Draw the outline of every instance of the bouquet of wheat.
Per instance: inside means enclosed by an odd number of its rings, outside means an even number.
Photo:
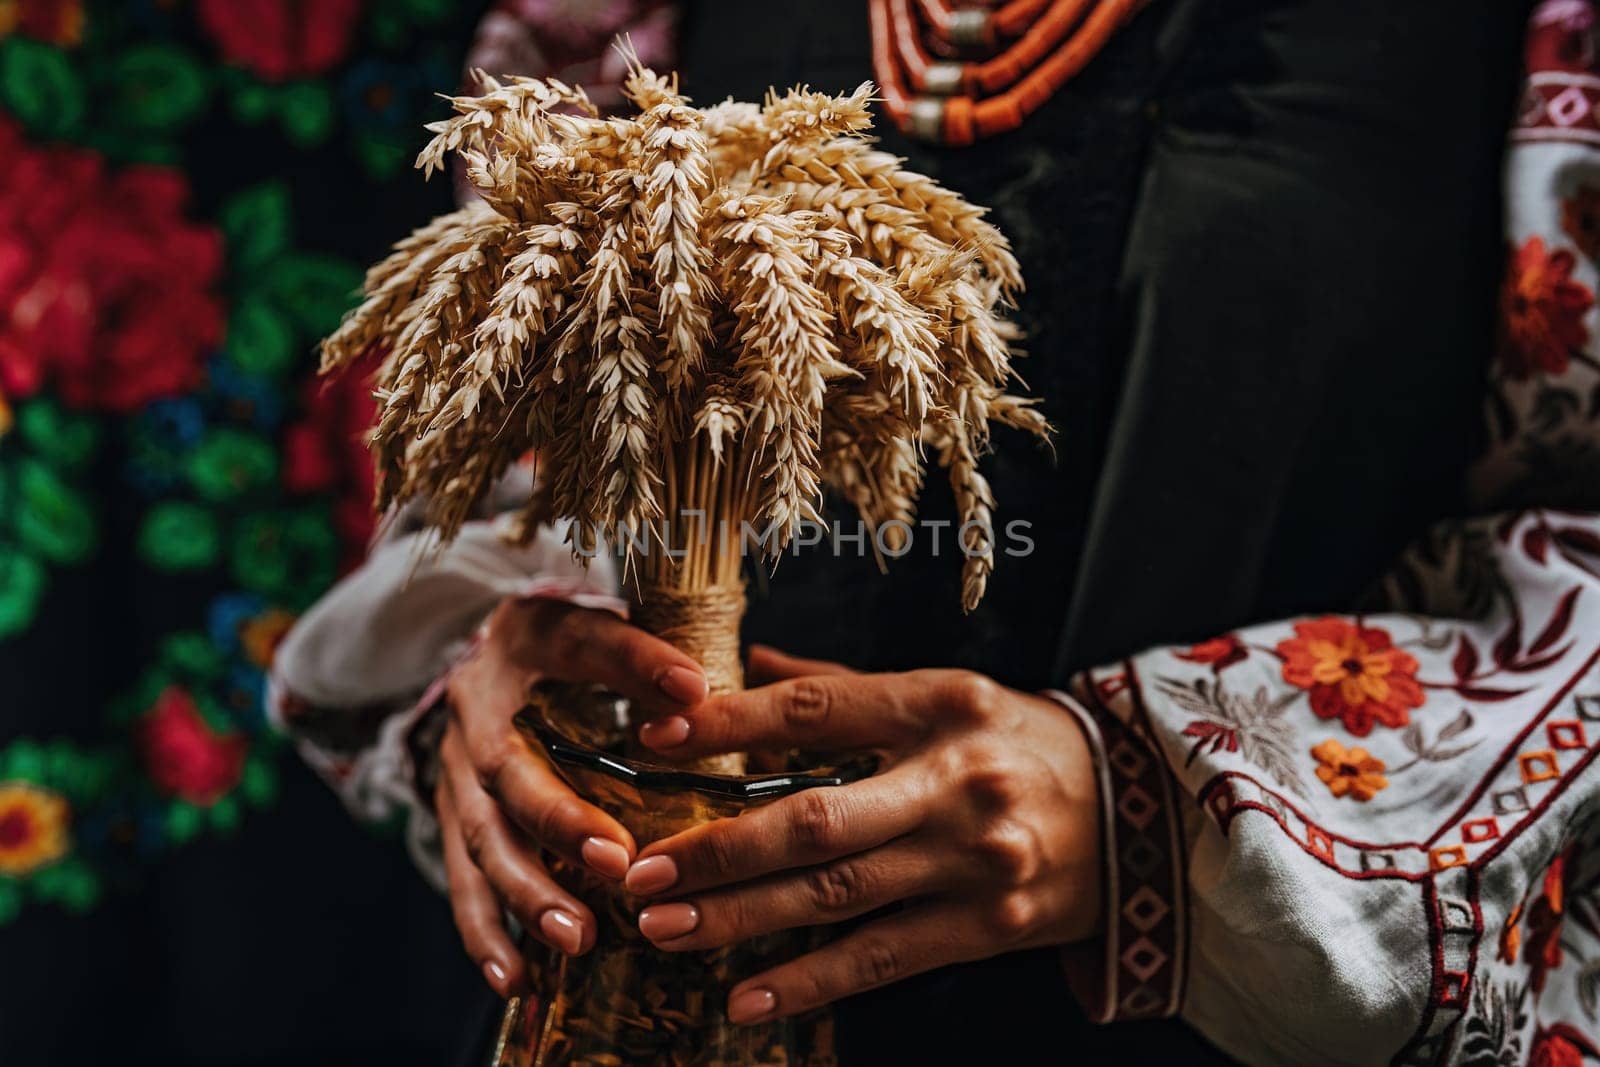
[[[338,371],[376,347],[388,352],[378,376],[379,507],[418,498],[446,540],[509,465],[532,453],[540,486],[520,519],[524,537],[551,520],[566,520],[575,551],[590,555],[602,535],[612,540],[639,601],[637,621],[697,657],[716,691],[739,688],[738,625],[744,600],[740,566],[752,542],[774,560],[805,521],[817,520],[824,486],[834,488],[891,547],[903,544],[929,454],[947,471],[962,515],[963,606],[976,606],[994,564],[991,489],[979,469],[992,420],[1044,437],[1048,425],[1030,401],[1008,393],[1015,330],[1001,314],[1022,281],[1005,237],[962,197],[913,172],[869,141],[871,85],[841,97],[799,89],[749,102],[692,108],[671,79],[632,62],[625,88],[636,117],[601,118],[582,90],[550,79],[480,77],[483,94],[450,99],[455,115],[436,124],[417,165],[430,174],[457,152],[478,200],[417,230],[366,275],[364,301],[322,345],[323,371]]]

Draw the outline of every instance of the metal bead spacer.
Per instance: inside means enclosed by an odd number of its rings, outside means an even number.
[[[944,99],[938,97],[918,96],[911,101],[909,115],[909,134],[921,140],[936,143],[943,142]]]
[[[989,23],[990,12],[983,8],[963,8],[952,12],[948,24],[948,39],[952,44],[966,48],[987,47],[992,41]]]
[[[954,95],[960,92],[963,82],[963,64],[955,62],[937,62],[928,66],[923,76],[923,87],[927,93],[940,96]]]

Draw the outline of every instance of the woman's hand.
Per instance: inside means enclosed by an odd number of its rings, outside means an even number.
[[[903,905],[815,952],[743,981],[729,995],[728,1016],[741,1024],[790,1015],[933,968],[1029,947],[1069,942],[1092,935],[1099,918],[1100,868],[1096,781],[1086,740],[1070,712],[1049,700],[1008,689],[980,675],[950,669],[869,675],[759,651],[752,671],[802,676],[704,702],[656,720],[640,733],[645,744],[675,758],[754,748],[878,750],[886,761],[877,775],[852,785],[808,790],[744,814],[685,831],[646,848],[625,875],[628,889],[656,899],[640,913],[640,930],[659,947],[670,951],[709,949],[785,928],[837,922],[893,905]]]
[[[507,600],[490,617],[482,645],[452,676],[448,687],[451,712],[440,750],[441,768],[435,792],[452,911],[466,949],[497,993],[507,997],[525,988],[527,966],[505,929],[501,906],[511,911],[529,933],[563,952],[576,955],[592,947],[598,930],[591,911],[555,883],[540,858],[541,846],[608,879],[621,880],[636,853],[632,836],[609,815],[580,799],[523,740],[511,724],[512,716],[524,703],[528,684],[537,678],[604,684],[651,712],[669,713],[700,701],[708,691],[704,674],[694,660],[614,615],[553,600]]]

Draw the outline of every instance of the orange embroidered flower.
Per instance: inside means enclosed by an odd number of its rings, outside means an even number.
[[[1600,258],[1600,187],[1585,184],[1579,187],[1573,196],[1562,201],[1562,228],[1584,255],[1592,260]]]
[[[1311,708],[1322,719],[1338,718],[1354,736],[1367,736],[1375,723],[1393,729],[1409,723],[1409,709],[1422,706],[1426,698],[1415,676],[1419,664],[1413,656],[1393,646],[1389,633],[1380,628],[1360,626],[1348,620],[1329,616],[1295,624],[1296,637],[1279,642],[1277,652],[1284,660],[1282,671],[1285,681],[1309,691]]]
[[[65,799],[53,792],[25,782],[13,781],[0,783],[0,874],[15,877],[27,874],[62,858],[70,848],[68,826],[69,809]]]
[[[1390,784],[1382,773],[1386,767],[1384,762],[1371,756],[1366,750],[1358,747],[1347,749],[1337,740],[1330,738],[1313,747],[1310,754],[1320,763],[1315,772],[1336,798],[1350,796],[1359,801],[1368,801]]]
[[[1525,380],[1538,373],[1558,374],[1566,370],[1573,352],[1584,348],[1589,336],[1583,319],[1594,303],[1594,296],[1587,287],[1571,279],[1577,258],[1567,249],[1547,252],[1542,238],[1532,236],[1511,258],[1501,290],[1498,345],[1501,368],[1512,379]]]
[[[1498,958],[1503,962],[1515,963],[1521,944],[1520,920],[1523,912],[1523,904],[1519,902],[1508,916],[1499,938]]]
[[[1194,663],[1211,665],[1215,674],[1225,668],[1246,658],[1248,653],[1243,644],[1235,634],[1228,634],[1192,646],[1186,651],[1176,653],[1177,658]]]

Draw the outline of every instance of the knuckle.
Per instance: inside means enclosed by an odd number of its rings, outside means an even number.
[[[737,857],[736,850],[728,836],[713,829],[702,836],[695,850],[695,865],[705,879],[716,882],[725,881],[732,878],[735,872]]]
[[[814,731],[825,726],[830,713],[832,701],[829,685],[815,678],[802,678],[791,683],[786,699],[782,703],[781,712],[787,726],[802,731]]]
[[[855,957],[858,976],[863,987],[877,986],[894,981],[900,974],[902,969],[900,948],[886,941],[874,939],[863,945]]]
[[[1026,789],[1013,759],[989,746],[981,746],[965,754],[963,761],[962,784],[967,796],[980,807],[1010,811],[1022,802]]]
[[[797,844],[811,852],[825,851],[833,847],[841,838],[845,823],[845,815],[838,800],[826,789],[814,789],[798,794],[791,822],[791,831]]]
[[[484,858],[491,846],[494,830],[489,821],[480,815],[463,816],[461,822],[461,832],[463,845],[467,854],[475,865],[481,869]]]
[[[997,822],[988,829],[979,842],[979,851],[989,869],[1007,885],[1017,886],[1029,883],[1038,875],[1041,864],[1040,848],[1036,835],[1027,827],[1010,819]]]
[[[541,804],[532,813],[529,828],[537,841],[548,847],[557,847],[573,835],[567,829],[576,824],[581,815],[578,802],[570,798],[551,799]]]
[[[945,703],[963,719],[969,721],[982,719],[998,702],[999,685],[991,679],[979,673],[968,671],[952,671],[945,682]]]
[[[863,900],[867,891],[862,870],[856,863],[841,862],[818,867],[807,875],[808,890],[814,907],[824,913],[839,913],[846,912]]]
[[[1020,941],[1033,932],[1039,919],[1039,907],[1030,894],[1019,892],[1012,892],[1000,897],[989,912],[989,925],[992,932],[1006,942]]]
[[[499,800],[504,792],[503,786],[510,771],[512,756],[511,748],[501,741],[483,747],[473,760],[473,764],[477,778],[484,791]]]

